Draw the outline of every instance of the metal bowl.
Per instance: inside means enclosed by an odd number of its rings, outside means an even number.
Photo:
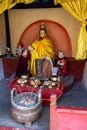
[[[25,74],[21,75],[21,78],[24,79],[28,79],[29,77],[29,75],[28,74]]]
[[[57,76],[53,76],[52,75],[51,80],[55,82],[58,81],[58,77]]]
[[[17,80],[17,83],[22,84],[26,83],[28,80],[26,79],[21,78]]]
[[[52,81],[51,85],[54,86],[56,85],[56,82]]]

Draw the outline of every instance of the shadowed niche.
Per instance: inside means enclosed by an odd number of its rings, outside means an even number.
[[[64,27],[60,24],[56,22],[49,20],[39,20],[37,21],[36,21],[32,23],[26,28],[25,29],[20,37],[19,41],[17,45],[21,44],[23,46],[26,48],[28,47],[28,45],[32,44],[32,42],[36,39],[39,34],[39,29],[41,21],[42,22],[44,22],[46,26],[47,36],[52,40],[54,47],[55,51],[55,55],[57,55],[59,50],[62,50],[64,53],[66,57],[71,57],[72,55],[72,47],[71,40],[68,33]]]

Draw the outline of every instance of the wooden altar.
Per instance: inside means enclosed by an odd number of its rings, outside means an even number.
[[[49,88],[45,87],[47,88],[42,88],[42,104],[45,105],[49,105],[50,103],[50,97],[52,94],[56,94],[57,95],[57,99],[63,94],[64,84],[63,80],[61,83],[61,85],[59,89],[57,86],[52,87],[54,88]],[[15,78],[11,83],[10,81],[10,85],[9,85],[11,90],[14,88],[16,88],[18,92],[19,93],[26,92],[30,91],[28,92],[38,92],[40,88],[41,87],[36,87],[36,88],[31,85],[30,86],[30,81],[29,81],[23,85],[18,84],[17,82],[18,78]]]
[[[67,76],[60,82],[60,86],[59,87],[56,85],[51,88],[45,87],[46,88],[42,88],[42,95],[43,103],[42,101],[43,105],[49,105],[50,103],[50,97],[52,94],[56,94],[57,96],[57,100],[63,93],[67,92],[72,89],[74,81],[74,76],[73,75],[69,75]],[[40,88],[40,86],[36,87],[34,87],[30,84],[30,80],[28,80],[28,82],[23,85],[20,84],[16,81],[18,81],[18,77],[16,78],[12,81],[11,81],[9,85],[11,90],[14,88],[16,88],[18,92],[19,93],[26,92],[30,91],[29,92],[31,91],[32,92],[38,92]],[[42,82],[43,84],[43,81]]]

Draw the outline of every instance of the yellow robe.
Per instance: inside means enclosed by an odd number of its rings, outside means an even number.
[[[47,56],[53,59],[55,56],[54,52],[54,48],[52,42],[48,37],[44,37],[43,39],[39,40],[38,41],[39,38],[32,43],[32,45],[34,48],[34,50],[31,57],[31,69],[30,69],[33,76],[36,76],[35,62],[36,57],[37,58],[41,58],[43,56]]]

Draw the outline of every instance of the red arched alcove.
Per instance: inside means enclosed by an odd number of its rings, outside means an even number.
[[[36,38],[39,34],[39,31],[40,23],[43,22],[45,23],[46,27],[47,34],[49,38],[53,41],[53,43],[55,50],[55,54],[57,55],[59,50],[62,50],[64,52],[65,56],[70,57],[72,56],[72,47],[70,38],[65,28],[60,24],[56,22],[49,20],[40,20],[36,21],[30,24],[23,32],[19,40],[18,45],[20,44],[26,48],[27,48],[29,44],[33,44],[32,43]]]

